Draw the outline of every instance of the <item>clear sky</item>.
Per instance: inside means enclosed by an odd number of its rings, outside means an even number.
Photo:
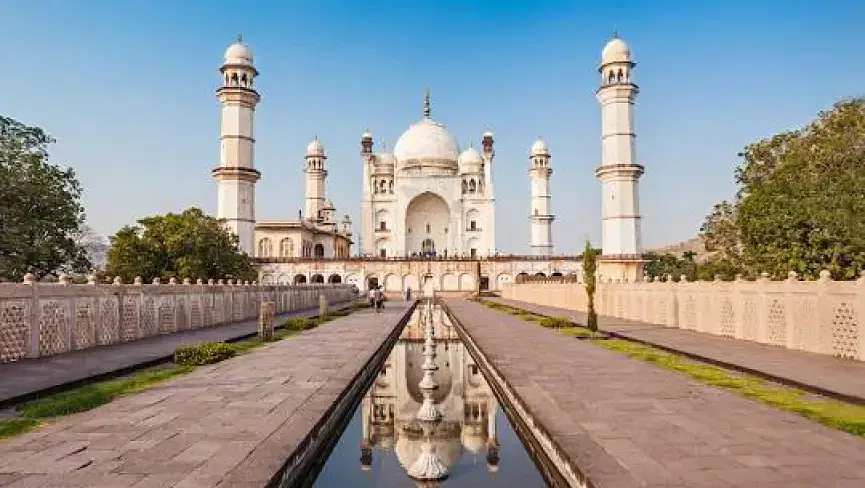
[[[424,87],[432,89],[433,118],[447,125],[462,146],[478,139],[488,125],[496,132],[497,154],[494,170],[497,200],[498,247],[501,252],[528,252],[528,148],[537,136],[544,136],[551,148],[555,251],[580,252],[586,235],[600,243],[600,186],[592,174],[600,159],[600,113],[595,97],[598,56],[614,27],[630,45],[638,64],[633,76],[641,88],[636,107],[637,156],[647,170],[640,183],[644,243],[651,247],[691,238],[714,203],[732,195],[736,155],[747,143],[804,124],[839,98],[865,95],[865,1],[848,1],[488,1],[405,0],[392,2],[155,0],[1,0],[0,5],[0,113],[44,128],[57,139],[51,160],[74,167],[83,183],[88,222],[105,236],[143,216],[196,206],[216,212],[216,185],[209,175],[218,160],[219,106],[214,96],[223,51],[240,30],[255,53],[262,99],[256,114],[256,166],[264,175],[257,187],[257,218],[295,218],[303,200],[303,156],[307,142],[318,133],[329,153],[328,196],[359,225],[361,186],[359,136],[365,126],[391,148],[401,133],[421,116]]]

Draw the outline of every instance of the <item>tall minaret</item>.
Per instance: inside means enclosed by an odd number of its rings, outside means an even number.
[[[359,255],[371,255],[375,253],[373,228],[374,226],[372,208],[373,191],[372,190],[372,175],[375,158],[373,151],[374,142],[372,133],[367,129],[361,134],[361,155],[363,166],[363,185],[361,217],[361,231],[359,237]]]
[[[492,164],[495,156],[494,143],[494,135],[491,129],[487,128],[482,137],[482,143],[483,151],[482,155],[484,164],[484,176],[485,182],[484,186],[486,195],[488,210],[487,221],[486,225],[491,230],[487,236],[487,241],[489,248],[488,253],[492,255],[496,254],[495,215],[495,201],[494,186],[492,178]]]
[[[546,256],[552,254],[553,247],[551,227],[555,218],[550,212],[550,177],[553,171],[549,166],[550,154],[547,144],[540,138],[534,142],[531,148],[530,158],[532,166],[530,170],[531,190],[531,212],[530,216],[531,234],[531,246],[532,254]]]
[[[306,158],[307,162],[306,175],[306,218],[317,222],[322,221],[323,216],[321,212],[325,205],[325,180],[327,176],[327,172],[325,168],[325,161],[327,157],[323,146],[317,136],[307,145]]]
[[[253,87],[253,80],[258,74],[253,63],[253,54],[249,47],[243,43],[239,35],[236,43],[229,46],[224,55],[224,62],[220,69],[224,84],[215,92],[221,104],[220,164],[211,172],[218,184],[218,202],[217,217],[224,220],[227,228],[238,236],[240,248],[251,256],[254,252],[255,198],[255,185],[262,175],[254,167],[253,117],[255,108],[261,98]]]
[[[644,171],[644,167],[636,163],[635,136],[633,108],[639,89],[632,81],[631,72],[635,65],[628,45],[614,33],[613,39],[607,43],[602,52],[602,59],[598,69],[601,75],[601,84],[596,94],[602,109],[602,163],[596,170],[596,176],[602,184],[602,250],[598,272],[605,277],[632,281],[642,278],[641,219],[639,208],[638,180]]]

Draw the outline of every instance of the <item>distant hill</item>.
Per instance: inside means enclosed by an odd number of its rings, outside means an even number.
[[[695,253],[695,261],[702,262],[706,260],[712,253],[706,251],[703,238],[699,236],[674,244],[657,248],[649,249],[646,251],[661,254],[669,253],[681,258],[684,253],[690,251]]]

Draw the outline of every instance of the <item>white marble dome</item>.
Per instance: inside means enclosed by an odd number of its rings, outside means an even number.
[[[458,144],[444,126],[427,118],[411,125],[409,129],[402,134],[394,147],[393,153],[402,166],[412,162],[447,162],[456,163],[459,157],[460,152]]]
[[[225,64],[235,64],[253,66],[254,60],[252,51],[247,45],[240,42],[235,42],[228,47],[225,53],[224,58]]]
[[[470,147],[462,152],[459,157],[459,165],[470,164],[478,164],[482,163],[482,159],[480,154],[474,147]]]
[[[615,37],[607,43],[603,49],[601,54],[603,64],[618,62],[631,62],[631,52],[627,43],[619,37]]]
[[[549,155],[549,149],[545,141],[539,138],[535,141],[531,147],[531,156],[544,155]]]
[[[306,152],[307,156],[324,156],[325,152],[323,145],[317,137],[308,144]]]

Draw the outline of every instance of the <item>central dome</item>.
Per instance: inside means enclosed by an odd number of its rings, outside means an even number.
[[[401,135],[394,147],[393,153],[401,166],[421,165],[425,163],[451,163],[455,169],[460,152],[458,144],[443,125],[426,118],[411,125],[409,129]]]

